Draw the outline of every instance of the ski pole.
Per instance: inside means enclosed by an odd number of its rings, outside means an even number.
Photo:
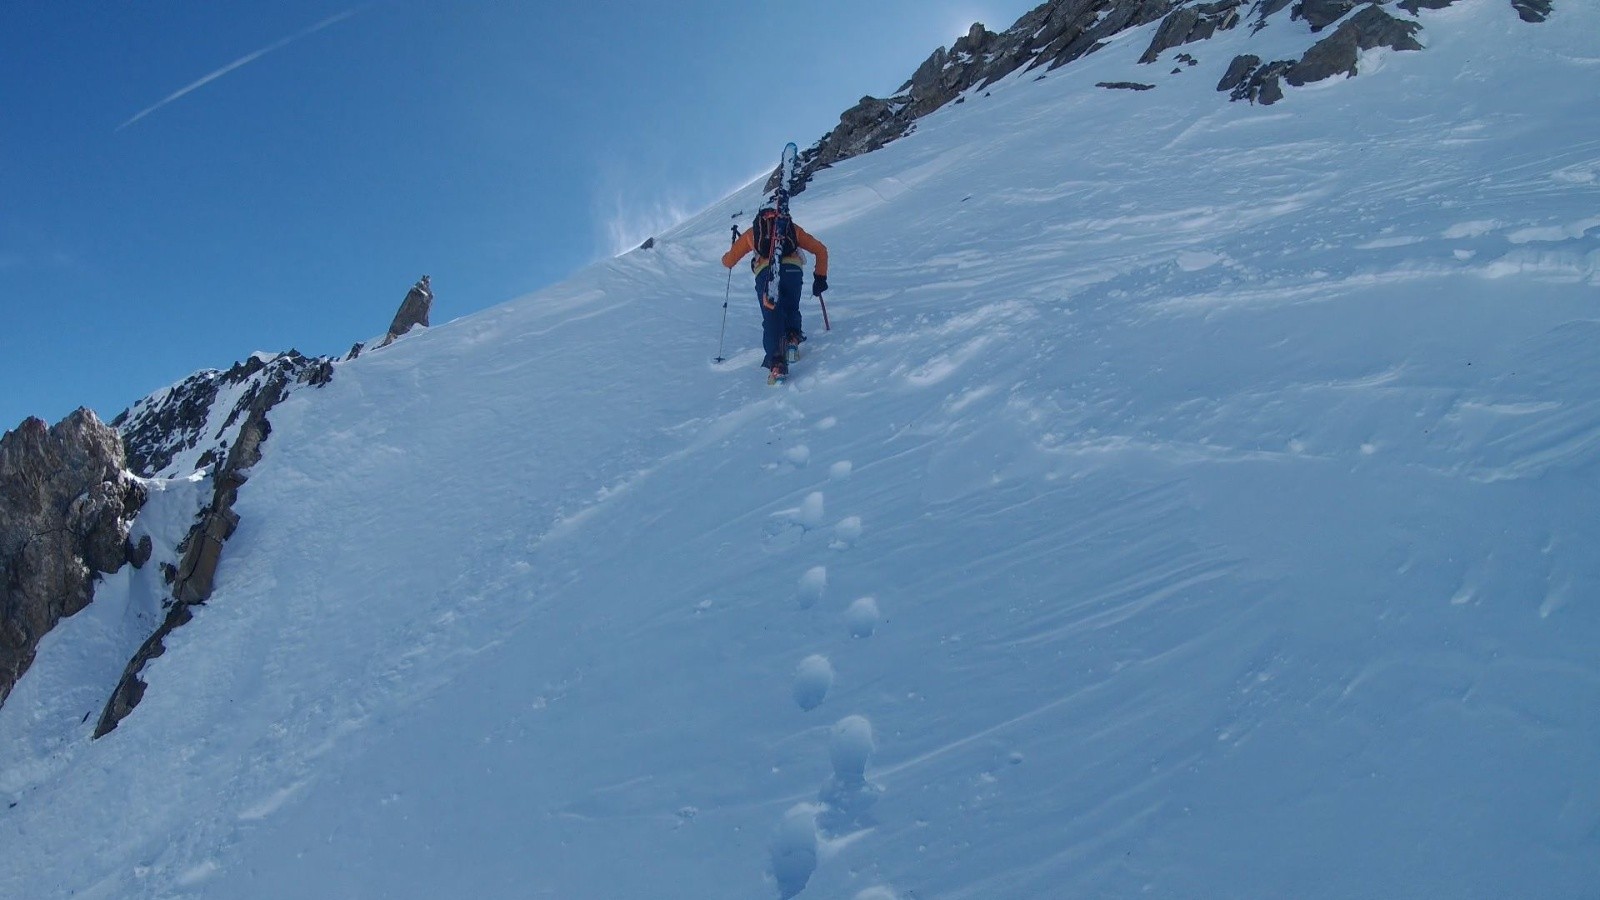
[[[825,302],[821,293],[816,295],[821,307],[822,314],[825,326],[825,331],[831,331],[831,324],[830,324]]]
[[[718,353],[714,361],[717,365],[724,361],[723,354],[723,344],[725,333],[727,314],[729,303],[731,296],[731,280],[733,272],[733,268],[729,268],[728,285],[726,290],[724,303],[722,307],[723,311],[721,331],[719,331],[719,340]]]
[[[727,287],[725,291],[725,300],[723,306],[722,326],[719,332],[719,342],[718,353],[714,361],[717,365],[724,361],[723,354],[723,345],[725,333],[727,313],[731,294],[731,280],[734,269],[730,266],[729,270]],[[738,226],[731,226],[733,244],[738,242]]]

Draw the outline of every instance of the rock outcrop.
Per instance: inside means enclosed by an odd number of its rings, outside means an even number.
[[[839,125],[801,155],[793,193],[800,193],[814,173],[836,162],[873,151],[910,132],[916,120],[960,98],[965,92],[982,88],[1018,70],[1036,68],[1055,69],[1100,48],[1109,39],[1127,29],[1160,20],[1180,4],[1180,0],[1050,0],[1026,14],[1004,33],[993,33],[977,22],[949,48],[938,48],[891,98],[881,99],[868,96],[841,116]],[[767,184],[768,189],[776,187],[778,172],[774,172]],[[1238,6],[1232,0],[1207,6]]]
[[[423,275],[417,283],[411,288],[402,302],[380,346],[386,346],[418,326],[428,327],[433,299],[429,275]]]
[[[1174,10],[1166,16],[1147,49],[1138,62],[1142,64],[1154,63],[1166,50],[1186,44],[1209,39],[1219,31],[1230,30],[1239,23],[1239,8],[1244,0],[1221,0],[1217,2],[1182,7]]]
[[[1379,3],[1383,0],[1302,0],[1294,6],[1293,18],[1302,19],[1308,23],[1312,32],[1319,32],[1347,15],[1361,3]]]
[[[280,380],[311,380],[307,373],[327,362],[331,378],[331,360],[309,358],[292,350],[278,355],[258,353],[226,370],[202,370],[173,386],[146,397],[118,415],[112,423],[122,434],[130,470],[143,477],[176,477],[211,467],[224,459],[257,395],[269,381]]]
[[[1257,0],[1252,8],[1255,19],[1251,26],[1252,33],[1257,33],[1266,27],[1269,19],[1277,13],[1290,6],[1293,0]]]
[[[1229,93],[1232,99],[1270,105],[1284,98],[1282,81],[1294,86],[1301,86],[1339,75],[1356,76],[1360,52],[1378,47],[1409,51],[1424,49],[1415,37],[1422,27],[1419,23],[1396,18],[1376,2],[1370,2],[1352,16],[1347,14],[1357,3],[1340,4],[1331,0],[1307,13],[1308,3],[1296,7],[1296,14],[1309,19],[1315,29],[1318,22],[1328,23],[1344,19],[1332,33],[1318,41],[1298,60],[1281,60],[1265,63],[1255,55],[1240,55],[1233,60],[1217,87],[1217,91]],[[1454,0],[1412,0],[1413,4],[1448,3]],[[1345,11],[1332,19],[1334,6],[1341,6]]]
[[[990,32],[979,22],[949,48],[938,48],[894,95],[887,98],[865,97],[841,115],[839,124],[803,153],[790,192],[798,195],[816,172],[838,162],[876,150],[914,130],[916,120],[948,104],[960,103],[1010,73],[1037,68],[1052,70],[1100,49],[1113,37],[1131,28],[1161,22],[1139,62],[1154,63],[1169,49],[1203,41],[1239,25],[1247,0],[1050,0],[1029,11],[1003,33]],[[1415,36],[1420,25],[1395,18],[1383,8],[1393,0],[1253,0],[1249,7],[1251,32],[1260,33],[1279,12],[1290,10],[1288,19],[1315,34],[1337,24],[1333,33],[1310,48],[1301,58],[1265,62],[1251,54],[1237,56],[1217,88],[1235,99],[1270,105],[1284,98],[1283,83],[1302,85],[1340,74],[1355,74],[1358,52],[1380,46],[1401,50],[1422,49]],[[1509,0],[1519,15],[1530,23],[1549,17],[1554,0]],[[1402,0],[1394,6],[1415,16],[1420,9],[1441,9],[1459,0]],[[774,170],[765,185],[769,192],[778,186],[779,173]],[[1137,82],[1106,82],[1123,86]]]
[[[228,422],[238,421],[224,455],[212,470],[213,497],[180,547],[182,554],[176,567],[166,573],[172,592],[164,622],[132,658],[99,719],[95,731],[96,739],[113,730],[142,699],[146,686],[139,676],[147,663],[165,652],[165,637],[192,619],[192,608],[211,599],[225,544],[241,521],[234,509],[239,490],[248,480],[250,468],[260,460],[262,445],[272,433],[268,412],[288,395],[296,384],[320,385],[333,364],[327,359],[311,360],[291,352],[272,361],[288,360],[289,364],[267,366],[257,371],[264,376],[255,382],[231,410]]]
[[[348,361],[358,358],[363,352],[387,347],[416,327],[429,327],[433,297],[430,276],[424,275],[410,289],[401,303],[386,333],[382,338],[367,342],[354,344],[343,360]]]
[[[1397,19],[1376,5],[1369,5],[1341,24],[1331,35],[1315,44],[1299,61],[1284,74],[1284,80],[1295,86],[1301,86],[1341,74],[1356,76],[1359,52],[1380,47],[1403,51],[1415,51],[1424,49],[1414,36],[1422,27],[1417,23]]]
[[[1271,105],[1284,98],[1281,80],[1283,75],[1295,65],[1294,60],[1283,60],[1262,64],[1257,56],[1249,55],[1235,58],[1217,90],[1231,90],[1231,100],[1243,100],[1264,105]],[[1234,84],[1232,88],[1223,88],[1227,84]]]
[[[137,546],[127,545],[132,520],[147,498],[140,478],[173,478],[207,470],[213,496],[179,547],[178,561],[161,564],[169,591],[164,622],[131,659],[96,725],[96,738],[110,732],[137,705],[146,690],[140,675],[148,661],[163,654],[167,635],[193,618],[193,608],[211,599],[226,543],[240,523],[234,505],[271,432],[269,412],[299,386],[321,387],[333,380],[334,358],[308,358],[293,350],[282,354],[255,354],[225,371],[205,370],[137,402],[106,427],[89,410],[79,410],[53,429],[34,418],[0,440],[0,703],[34,658],[39,639],[62,618],[83,609],[92,599],[94,572],[113,572],[130,562],[142,567],[154,553],[148,536]],[[430,279],[424,275],[403,300],[383,343],[429,323],[432,299]],[[358,356],[363,345],[356,344],[347,358]]]
[[[1553,0],[1512,0],[1512,5],[1523,21],[1531,23],[1540,23],[1546,21],[1553,11]]]
[[[84,609],[92,600],[96,574],[113,572],[132,560],[142,565],[150,556],[149,544],[132,548],[128,542],[130,523],[147,498],[144,488],[123,469],[124,449],[118,433],[86,409],[78,409],[52,428],[32,417],[0,439],[0,704],[34,659],[39,640],[62,619]]]

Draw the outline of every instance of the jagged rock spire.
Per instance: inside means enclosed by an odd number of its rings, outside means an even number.
[[[410,290],[401,304],[391,324],[384,340],[380,346],[385,346],[406,333],[416,326],[428,327],[433,297],[431,287],[430,276],[425,274],[419,280]]]

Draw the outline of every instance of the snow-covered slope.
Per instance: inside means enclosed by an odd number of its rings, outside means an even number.
[[[1362,77],[1296,92],[1271,110],[1219,103],[1213,88],[1244,34],[1217,37],[1195,67],[1142,94],[1093,87],[1138,76],[1148,28],[1044,79],[1024,74],[921,121],[917,134],[819,174],[794,211],[833,251],[830,334],[807,302],[812,343],[788,387],[764,386],[747,275],[735,274],[727,364],[714,366],[728,224],[753,212],[754,186],[639,250],[548,290],[339,365],[332,384],[279,405],[212,598],[148,668],[146,700],[105,740],[40,747],[41,708],[13,702],[0,711],[0,895],[105,897],[1014,898],[1084,897],[1584,897],[1600,882],[1600,466],[1600,48],[1600,10],[1574,2],[1541,27],[1488,0],[1425,13],[1429,52],[1367,58]]]

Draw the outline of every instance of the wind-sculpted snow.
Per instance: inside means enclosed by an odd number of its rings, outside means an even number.
[[[1600,327],[1597,9],[1570,3],[1537,28],[1497,1],[1424,12],[1429,52],[1371,56],[1361,78],[1326,82],[1291,112],[1215,103],[1214,87],[1250,30],[1219,33],[1197,65],[1151,93],[1096,90],[1096,82],[1137,79],[1153,26],[1037,81],[1022,75],[923,120],[916,134],[823,172],[795,203],[795,216],[832,249],[831,333],[807,303],[808,344],[787,386],[763,384],[756,306],[741,271],[724,364],[714,366],[728,220],[757,201],[756,184],[640,250],[535,296],[433,329],[344,364],[323,391],[298,391],[278,407],[213,596],[149,667],[146,700],[106,739],[64,747],[28,740],[49,725],[0,709],[0,896],[803,898],[1312,897],[1586,897],[1600,881],[1600,553]]]

